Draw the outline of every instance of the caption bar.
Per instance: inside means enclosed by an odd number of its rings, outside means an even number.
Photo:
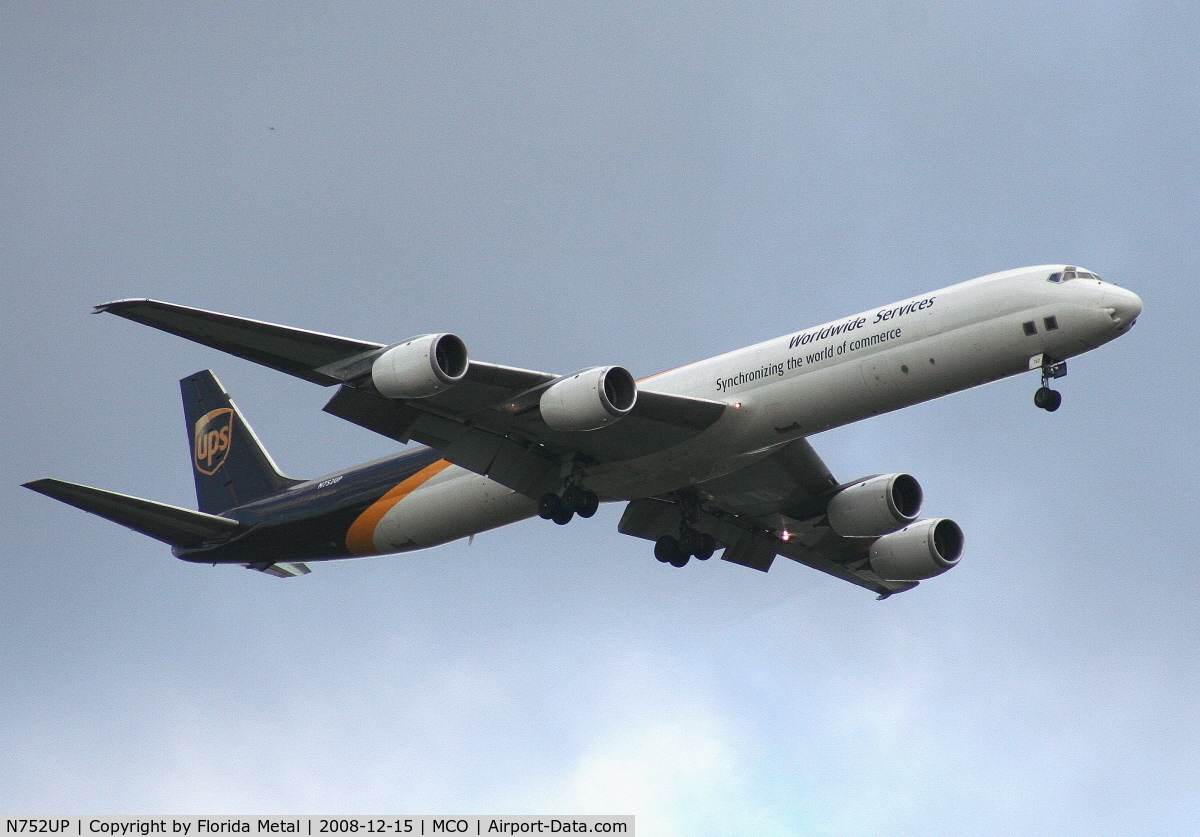
[[[321,835],[409,835],[416,837],[441,834],[462,835],[600,834],[635,836],[634,816],[608,816],[586,815],[562,816],[388,816],[367,817],[257,816],[204,817],[196,816],[150,817],[77,817],[5,818],[4,834],[48,834],[64,837],[147,837],[151,835],[172,835],[176,837],[211,837],[215,835]]]

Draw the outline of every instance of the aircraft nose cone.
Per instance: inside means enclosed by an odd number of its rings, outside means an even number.
[[[1122,288],[1113,287],[1109,292],[1107,302],[1112,311],[1113,320],[1120,325],[1122,329],[1126,328],[1134,322],[1143,310],[1143,303],[1138,295]]]

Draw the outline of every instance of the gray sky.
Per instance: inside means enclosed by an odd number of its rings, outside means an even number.
[[[652,3],[589,4],[282,4],[6,3],[0,6],[0,270],[5,292],[0,616],[0,813],[636,813],[641,835],[1199,835],[1200,733],[1196,550],[1196,220],[1200,215],[1200,12],[1184,3]],[[1032,407],[1036,378],[1027,375],[813,438],[837,477],[906,470],[924,483],[927,513],[958,520],[969,545],[959,568],[889,601],[782,559],[766,576],[716,560],[679,571],[653,561],[648,543],[616,534],[619,506],[563,528],[535,520],[423,553],[322,565],[297,581],[177,562],[157,543],[17,487],[48,475],[194,507],[176,380],[206,366],[216,371],[286,471],[306,478],[391,452],[392,443],[320,412],[329,392],[113,317],[87,315],[95,302],[142,295],[382,342],[445,329],[462,335],[476,358],[556,372],[618,362],[641,376],[995,270],[1054,261],[1079,263],[1142,295],[1147,309],[1133,334],[1070,363],[1063,409],[1051,416]]]

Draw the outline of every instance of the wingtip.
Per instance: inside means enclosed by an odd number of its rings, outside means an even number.
[[[64,497],[70,489],[77,486],[73,483],[51,478],[44,478],[22,483],[20,486],[49,498],[65,502]]]
[[[94,305],[92,313],[95,314],[107,312],[116,313],[120,313],[116,309],[137,305],[152,303],[156,303],[159,301],[148,298],[125,298]]]
[[[22,483],[22,487],[54,499],[61,499],[60,495],[64,492],[76,488],[88,488],[79,484],[53,478],[42,478]]]

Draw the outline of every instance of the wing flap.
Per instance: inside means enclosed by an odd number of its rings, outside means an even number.
[[[857,569],[853,567],[861,556],[847,545],[829,545],[813,548],[794,540],[785,541],[758,527],[751,521],[701,510],[690,524],[698,530],[712,535],[723,549],[722,560],[764,572],[770,569],[776,556],[781,555],[802,564],[876,593],[882,598],[917,586],[917,582],[884,580],[868,569]],[[679,504],[660,498],[645,498],[629,502],[618,526],[618,532],[654,541],[664,535],[678,536],[682,517]]]
[[[438,396],[404,401],[389,399],[371,391],[344,385],[324,407],[326,412],[401,442],[416,441],[441,450],[449,461],[490,477],[521,492],[526,491],[494,475],[489,467],[505,441],[526,451],[538,451],[529,461],[534,471],[544,470],[540,462],[576,453],[598,462],[621,461],[647,455],[693,438],[717,420],[727,406],[722,403],[658,393],[639,393],[637,404],[629,415],[607,427],[585,432],[553,431],[545,425],[535,409],[514,416],[505,410],[506,403],[523,396],[510,394],[498,400],[476,398],[473,411],[463,410],[465,398],[450,406],[445,397],[465,385],[461,384]],[[519,485],[535,484],[539,492],[552,489],[543,487],[541,480],[524,473],[514,478]]]
[[[246,568],[251,569],[279,578],[286,578],[299,577],[310,573],[311,569],[304,562],[283,562],[268,564],[244,564]]]
[[[776,548],[778,553],[797,562],[877,593],[882,598],[916,587],[919,582],[913,581],[893,581],[883,579],[867,568],[854,569],[848,564],[833,559],[829,550],[811,548],[796,540],[777,541]]]
[[[486,429],[469,423],[421,411],[405,403],[386,398],[375,393],[343,386],[325,406],[326,412],[400,442],[415,441],[438,449],[446,460],[493,480],[527,496],[537,497],[546,491],[557,488],[558,465],[535,445],[508,438],[500,429]]]

